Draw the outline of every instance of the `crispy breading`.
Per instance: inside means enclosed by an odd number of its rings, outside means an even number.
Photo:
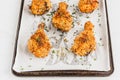
[[[43,23],[42,22],[39,26],[38,30],[34,33],[28,41],[28,50],[31,52],[37,57],[43,58],[47,56],[51,48],[51,45],[47,36],[44,31],[44,28],[45,24]]]
[[[90,13],[94,11],[98,6],[99,3],[98,0],[80,0],[78,6],[80,11],[84,13]]]
[[[41,15],[49,11],[52,5],[51,4],[50,0],[32,0],[32,3],[30,7],[31,11],[34,15]]]
[[[70,14],[67,10],[68,5],[64,2],[60,2],[59,4],[59,8],[58,9],[53,16],[52,20],[53,26],[61,30],[62,31],[68,32],[66,31],[68,31],[72,28],[72,24],[73,20],[71,15]]]
[[[93,30],[94,26],[89,20],[88,22],[86,22],[84,27],[84,31],[83,31],[77,36],[76,37],[74,41],[74,44],[73,44],[71,49],[73,53],[78,54],[76,55],[84,56],[88,55],[88,54],[96,49],[96,43]]]

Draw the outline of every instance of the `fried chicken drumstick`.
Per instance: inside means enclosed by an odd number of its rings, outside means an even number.
[[[90,13],[94,11],[98,6],[99,3],[98,0],[80,0],[78,6],[80,11],[84,13]]]
[[[84,31],[83,31],[77,36],[76,37],[74,41],[74,44],[73,44],[71,49],[73,53],[78,54],[76,55],[84,56],[88,55],[88,54],[96,49],[96,43],[93,30],[94,26],[93,25],[89,20],[88,22],[86,22],[84,27]]]
[[[51,47],[51,45],[47,36],[44,31],[44,28],[45,24],[43,23],[42,22],[39,26],[38,30],[34,33],[28,41],[28,50],[33,53],[36,57],[43,58],[47,56],[50,51]]]
[[[32,3],[30,7],[31,11],[34,15],[42,15],[50,10],[51,6],[52,6],[50,0],[32,0]]]
[[[52,23],[54,27],[59,29],[64,32],[65,32],[69,31],[72,27],[72,23],[73,21],[72,17],[68,11],[67,10],[68,5],[64,2],[60,2],[59,4],[59,8],[58,9],[53,16],[52,21]]]

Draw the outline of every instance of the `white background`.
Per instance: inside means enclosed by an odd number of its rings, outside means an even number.
[[[46,80],[50,79],[53,80],[53,79],[60,80],[67,80],[67,79],[71,80],[75,79],[76,80],[120,80],[120,61],[119,63],[120,57],[120,25],[120,0],[107,0],[108,9],[109,19],[110,26],[111,38],[112,42],[113,54],[115,70],[113,74],[111,76],[107,77],[18,77],[12,74],[11,69],[12,62],[13,56],[14,47],[16,31],[17,29],[18,17],[20,9],[21,0],[0,0],[0,80],[32,80],[41,80],[45,79]]]

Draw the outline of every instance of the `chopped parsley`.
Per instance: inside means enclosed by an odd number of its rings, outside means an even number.
[[[32,58],[29,58],[29,60],[32,60]]]
[[[52,50],[53,55],[55,52],[55,50]]]
[[[51,14],[47,14],[47,16],[51,16]]]
[[[82,60],[82,58],[79,59]]]
[[[76,14],[76,12],[73,12],[72,15]]]
[[[94,58],[94,61],[96,61],[96,58]]]
[[[88,16],[86,16],[86,18],[91,18]]]
[[[45,17],[43,17],[41,18],[45,21],[46,20]]]

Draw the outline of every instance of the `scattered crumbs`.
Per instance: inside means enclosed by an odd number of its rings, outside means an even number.
[[[74,61],[77,62],[77,60]]]
[[[85,62],[86,62],[86,60],[82,60]]]
[[[89,64],[89,66],[92,66],[92,64]]]
[[[77,30],[73,33],[73,37],[74,36],[78,35],[78,30]]]
[[[31,34],[33,34],[32,31]]]
[[[69,50],[67,48],[64,49]]]
[[[20,65],[20,70],[24,70],[25,69],[21,66]]]
[[[57,54],[61,51],[57,50]]]
[[[104,46],[104,44],[100,45],[103,46]]]
[[[69,2],[71,0],[66,0]]]
[[[100,38],[100,42],[102,39],[103,38]]]
[[[87,19],[91,17],[87,16],[86,16]]]
[[[75,11],[77,9],[74,8],[73,10]]]
[[[104,46],[104,44],[102,44],[98,43],[99,46]]]
[[[46,20],[49,21],[49,19]]]
[[[60,31],[60,29],[57,29],[57,31]]]
[[[75,24],[74,26],[74,22],[71,24],[73,25],[72,28],[74,28]]]
[[[34,30],[35,30],[34,26],[33,29]]]
[[[97,22],[100,22],[100,20],[99,18]]]
[[[102,46],[100,45],[102,44],[98,43],[99,46]]]
[[[49,32],[48,28],[46,27],[45,26],[45,31]]]
[[[75,5],[76,4],[73,4],[73,8]]]
[[[67,61],[66,64],[69,64]]]
[[[101,24],[98,25],[101,26]]]
[[[68,41],[65,37],[64,42],[68,42]]]
[[[82,60],[82,58],[79,59]]]
[[[51,14],[47,14],[47,16],[51,16]]]
[[[96,9],[99,10],[99,9],[100,8]]]
[[[84,26],[82,24],[79,26]]]
[[[72,15],[76,14],[76,12],[73,12]]]
[[[77,22],[78,25],[80,25],[80,22]]]
[[[63,35],[62,34],[58,35],[62,37]]]
[[[33,67],[30,65],[28,65],[28,67]]]
[[[98,13],[98,17],[101,17],[101,15],[102,14]]]
[[[35,13],[33,16],[36,17]]]
[[[22,70],[24,70],[24,68],[19,69]]]
[[[55,52],[55,50],[52,50],[53,55]]]
[[[55,32],[52,33],[55,34]]]
[[[82,17],[84,15],[80,14],[79,17]]]
[[[45,21],[46,20],[45,17],[43,17],[41,18]]]
[[[94,61],[96,61],[96,58],[94,58]]]
[[[32,58],[29,58],[29,60],[32,60]]]
[[[44,70],[44,68],[41,68],[41,70]]]
[[[98,15],[98,17],[101,17],[101,15]]]
[[[55,12],[56,11],[52,11],[51,13],[50,11],[51,15],[49,16],[52,16]]]

